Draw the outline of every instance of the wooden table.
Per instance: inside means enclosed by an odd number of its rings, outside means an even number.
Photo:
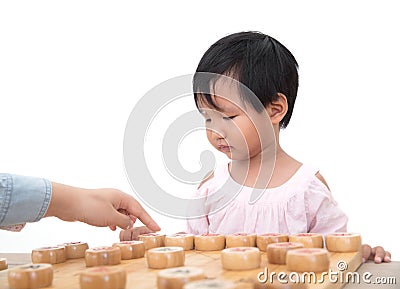
[[[357,271],[361,277],[366,276],[372,282],[386,279],[386,283],[390,281],[398,284],[368,284],[362,281],[358,284],[349,283],[342,287],[346,289],[369,288],[377,288],[381,289],[392,288],[400,288],[400,262],[395,262],[380,264],[375,264],[372,262],[367,262],[359,267]],[[56,278],[52,288],[65,288],[62,286],[60,287],[56,284],[67,284],[69,289],[79,289],[77,278],[79,270],[83,270],[85,267],[83,258],[79,260],[68,260],[66,263],[54,265]],[[131,288],[130,284],[135,283],[139,283],[147,278],[155,278],[157,270],[151,270],[146,268],[145,263],[145,259],[140,259],[123,261],[121,266],[125,266],[128,272],[128,280],[127,289],[132,288],[141,288],[137,286]],[[211,262],[205,267],[206,275],[212,277],[217,277],[223,270],[220,266],[218,260],[219,256],[218,253],[208,253],[204,254],[196,251],[191,251],[186,253],[187,257],[186,265],[197,265],[201,266],[204,261],[209,257]],[[7,258],[8,262],[10,268],[20,265],[26,264],[31,262],[29,253],[0,253],[0,258]],[[9,289],[6,281],[7,271],[0,271],[0,289]],[[225,271],[223,277],[232,278],[237,278],[241,273],[229,271]],[[343,286],[330,285],[328,286],[312,286],[309,288],[339,288]],[[152,286],[144,286],[143,288],[155,288],[153,284]],[[250,272],[246,272],[244,276],[249,276]],[[143,273],[136,275],[134,274],[139,271]],[[213,267],[213,263],[218,264]],[[251,275],[256,275],[254,271]],[[155,283],[153,279],[151,284]],[[247,287],[243,284],[243,288]],[[378,276],[380,279],[376,279]]]

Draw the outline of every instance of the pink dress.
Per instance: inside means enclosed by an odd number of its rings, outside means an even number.
[[[227,163],[216,168],[213,178],[205,182],[197,191],[195,198],[207,196],[209,200],[217,192],[224,194],[221,190],[237,186],[233,190],[241,190],[237,196],[221,209],[216,206],[222,207],[220,201],[206,201],[206,212],[214,212],[200,218],[192,219],[187,221],[187,232],[195,234],[210,233],[231,234],[240,232],[261,234],[268,233],[279,233],[292,234],[310,232],[325,234],[335,232],[346,232],[347,217],[340,209],[334,200],[330,191],[316,176],[318,170],[303,164],[292,177],[285,183],[278,187],[264,189],[260,198],[253,204],[249,204],[250,196],[254,189],[249,187],[244,187],[235,182],[230,176]],[[222,184],[230,183],[227,187]]]

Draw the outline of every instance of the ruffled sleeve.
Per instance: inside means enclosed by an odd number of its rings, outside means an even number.
[[[202,184],[200,186],[194,193],[192,198],[198,199],[202,198],[202,202],[199,201],[197,204],[203,208],[200,210],[197,208],[189,208],[193,213],[200,212],[202,216],[193,218],[187,219],[186,232],[194,234],[199,234],[210,233],[210,212],[212,212],[214,207],[219,199],[214,197],[219,195],[214,193],[219,191],[221,187],[226,181],[230,174],[226,171],[227,163],[223,163],[215,167],[213,172],[213,176],[211,177]]]
[[[308,232],[312,232],[324,234],[339,232],[345,232],[347,229],[347,223],[348,219],[344,212],[339,208],[337,202],[334,200],[332,195],[328,188],[315,176],[309,184],[309,188],[305,193],[305,200],[306,212],[308,227]]]
[[[207,216],[200,216],[202,217],[198,217],[187,219],[185,232],[193,234],[199,234],[208,233],[209,221]],[[209,189],[206,181],[206,183],[198,189],[196,191],[193,196],[193,198],[200,198],[206,196],[208,196],[208,189]]]

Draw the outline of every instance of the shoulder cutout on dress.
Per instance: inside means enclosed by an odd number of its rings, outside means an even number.
[[[329,187],[326,181],[323,177],[318,171],[315,175],[317,178],[318,179],[327,187],[329,191],[330,191]]]
[[[199,190],[201,186],[208,181],[214,177],[214,171],[210,171],[207,175],[201,182],[198,187]]]

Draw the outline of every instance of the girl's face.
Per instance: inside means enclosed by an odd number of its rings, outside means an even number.
[[[212,99],[217,108],[214,108],[203,99],[199,99],[198,107],[205,120],[207,135],[208,140],[215,148],[228,156],[231,160],[248,160],[258,155],[270,144],[273,139],[273,130],[266,111],[259,113],[248,103],[244,104],[240,97],[238,87],[226,81],[217,81],[214,87],[214,91]]]

